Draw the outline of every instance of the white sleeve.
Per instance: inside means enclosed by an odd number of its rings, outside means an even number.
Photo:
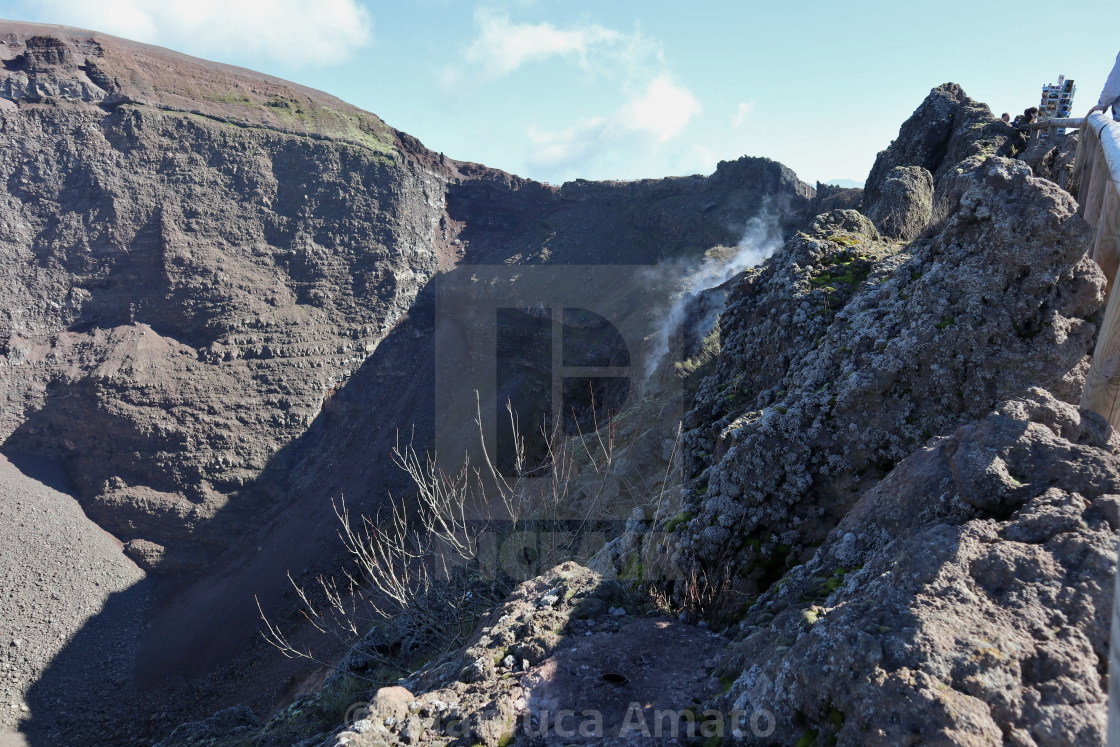
[[[1110,105],[1120,98],[1120,53],[1118,53],[1116,62],[1107,79],[1097,105],[1103,106]]]

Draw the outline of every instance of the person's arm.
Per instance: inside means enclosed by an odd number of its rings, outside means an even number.
[[[1103,110],[1116,103],[1120,96],[1120,53],[1118,53],[1116,61],[1106,81],[1096,107],[1092,111]]]

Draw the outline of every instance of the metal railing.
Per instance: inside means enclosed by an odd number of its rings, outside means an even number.
[[[1052,137],[1056,135],[1060,129],[1073,128],[1079,128],[1083,126],[1084,118],[1053,118],[1029,124],[1024,129],[1034,132],[1042,130],[1046,130],[1049,136]]]

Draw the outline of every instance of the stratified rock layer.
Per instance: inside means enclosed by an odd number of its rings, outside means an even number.
[[[0,414],[0,438],[8,452],[30,452],[63,461],[89,515],[123,541],[132,557],[154,571],[174,572],[193,569],[236,543],[266,515],[294,499],[281,488],[296,446],[337,392],[413,306],[417,295],[436,273],[460,263],[650,263],[736,242],[745,223],[769,201],[793,214],[806,205],[813,191],[782,165],[760,158],[721,163],[713,176],[550,187],[434,153],[375,117],[327,95],[278,79],[91,32],[8,22],[0,27],[0,218],[0,388],[9,404]]]
[[[31,108],[3,117],[0,177],[12,187],[0,193],[0,239],[5,267],[0,293],[7,301],[0,327],[8,364],[0,369],[0,382],[11,405],[2,412],[6,448],[52,456],[65,462],[91,516],[122,539],[180,546],[238,490],[258,476],[278,449],[307,429],[327,397],[380,341],[438,267],[435,239],[442,207],[443,180],[435,175],[371,150],[122,105],[111,111]],[[234,538],[209,536],[203,542],[222,545]]]

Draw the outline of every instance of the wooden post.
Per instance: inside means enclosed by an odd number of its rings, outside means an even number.
[[[1096,130],[1090,127],[1089,120],[1085,118],[1082,122],[1077,143],[1077,156],[1073,160],[1073,183],[1071,187],[1071,192],[1077,199],[1077,213],[1084,215],[1082,206],[1084,202],[1082,189],[1089,185],[1089,176],[1092,171],[1093,162],[1096,158],[1096,151],[1100,150],[1096,142]]]
[[[1110,294],[1115,281],[1117,269],[1120,264],[1120,195],[1112,182],[1104,182],[1105,193],[1091,256],[1102,268],[1108,281],[1106,292]]]
[[[1110,294],[1103,323],[1100,330],[1090,369],[1086,376],[1086,381],[1079,407],[1101,414],[1116,428],[1120,421],[1117,417],[1117,401],[1120,396],[1120,294]]]
[[[1082,215],[1091,226],[1096,227],[1099,219],[1105,193],[1105,189],[1109,176],[1108,165],[1100,152],[1099,143],[1097,149],[1098,153],[1091,165],[1087,183],[1083,184],[1081,192],[1082,200]]]
[[[1089,129],[1099,134],[1099,146],[1093,169],[1085,206],[1085,217],[1097,229],[1092,253],[1109,277],[1110,289],[1120,261],[1120,125],[1096,113],[1088,118]],[[1101,414],[1116,428],[1120,428],[1120,293],[1109,293],[1107,306],[1081,399],[1081,407]]]
[[[1072,180],[1068,190],[1077,197],[1079,202],[1078,213],[1084,215],[1084,196],[1088,193],[1084,191],[1087,187],[1092,168],[1092,164],[1096,157],[1098,149],[1095,142],[1091,142],[1095,135],[1095,131],[1089,127],[1086,119],[1080,127],[1078,147],[1073,170]]]

